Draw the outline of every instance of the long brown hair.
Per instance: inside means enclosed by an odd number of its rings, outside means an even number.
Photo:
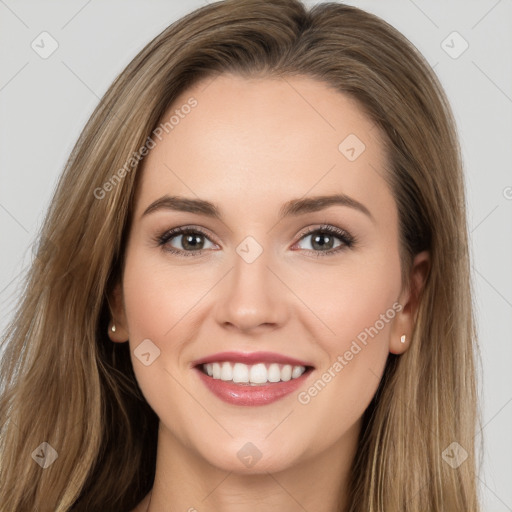
[[[476,336],[472,306],[463,173],[454,120],[440,82],[413,45],[385,21],[360,9],[336,3],[319,4],[308,10],[297,0],[226,0],[200,8],[171,25],[149,43],[114,81],[88,121],[69,158],[41,230],[38,253],[28,273],[15,316],[3,339],[0,451],[0,511],[122,511],[131,509],[149,492],[154,479],[158,419],[141,394],[132,369],[128,344],[111,343],[107,335],[110,290],[121,274],[125,241],[142,153],[164,113],[177,96],[199,80],[228,72],[249,76],[309,76],[355,99],[383,134],[390,162],[387,177],[399,211],[403,284],[414,254],[428,249],[432,263],[422,296],[410,347],[402,356],[390,354],[379,389],[364,415],[358,449],[351,474],[348,512],[479,511],[474,439],[479,416],[475,373]],[[442,453],[455,441],[469,455],[457,468]],[[35,463],[34,449],[49,453],[45,441],[55,450],[59,458],[46,469]]]

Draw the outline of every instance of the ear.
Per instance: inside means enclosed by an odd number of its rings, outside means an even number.
[[[402,308],[397,314],[393,323],[391,331],[391,336],[389,348],[390,352],[394,354],[402,354],[410,347],[412,333],[415,323],[419,305],[419,297],[427,278],[430,267],[430,255],[428,251],[423,251],[415,256],[411,270],[408,289],[403,291],[398,300]],[[400,341],[405,334],[405,342]]]
[[[108,335],[111,341],[119,343],[128,341],[129,335],[127,327],[126,316],[124,307],[122,286],[119,281],[114,287],[108,297],[108,302],[110,306],[111,319],[110,319],[108,327]],[[115,327],[115,331],[111,330],[114,325]]]

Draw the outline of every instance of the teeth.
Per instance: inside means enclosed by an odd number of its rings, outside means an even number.
[[[232,380],[233,376],[233,372],[231,364],[227,362],[222,363],[220,379],[224,381],[228,381]]]
[[[268,381],[273,382],[279,382],[281,379],[280,373],[280,369],[278,364],[273,363],[269,366],[268,373]]]
[[[262,384],[268,382],[268,376],[266,367],[264,363],[260,363],[255,365],[251,365],[249,373],[249,379],[251,383],[258,384]]]
[[[235,363],[233,367],[233,382],[238,382],[245,383],[249,382],[249,370],[247,366],[243,364],[239,363]],[[228,363],[223,363],[226,364],[230,364]]]
[[[303,371],[302,369],[303,367],[298,366],[294,366],[292,371],[291,374],[291,378],[293,379],[297,378],[301,376],[305,369]]]
[[[281,380],[283,381],[287,381],[291,379],[292,375],[292,366],[290,365],[285,365],[281,370]],[[301,367],[296,367],[299,368],[303,368]]]
[[[273,383],[283,381],[285,382],[300,377],[307,369],[303,366],[281,365],[276,363],[272,363],[268,365],[264,363],[259,363],[252,365],[247,365],[242,363],[218,362],[202,364],[203,371],[211,377],[225,381],[231,381],[237,383],[256,385],[265,384],[269,382]]]

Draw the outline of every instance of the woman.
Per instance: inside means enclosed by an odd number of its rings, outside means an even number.
[[[474,438],[477,415],[474,358],[476,343],[471,298],[463,176],[454,122],[444,93],[431,69],[410,43],[386,22],[357,8],[328,2],[308,10],[298,1],[227,0],[200,8],[167,28],[140,52],[110,87],[81,134],[56,191],[41,234],[41,244],[16,315],[4,339],[0,489],[1,511],[309,510],[318,512],[395,511],[478,511]]]

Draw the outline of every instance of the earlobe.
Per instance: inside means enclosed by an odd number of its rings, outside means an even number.
[[[110,312],[111,318],[108,327],[108,336],[112,342],[121,343],[128,341],[129,335],[127,327],[122,294],[122,288],[120,283],[117,283],[111,292],[108,297],[108,301],[110,308]]]
[[[121,329],[116,325],[115,320],[111,320],[110,324],[109,322],[108,335],[112,342],[121,343],[128,341],[129,336],[125,329]]]
[[[421,292],[424,288],[430,268],[430,255],[427,251],[423,251],[415,256],[411,270],[409,283],[410,283],[409,289],[404,291],[403,296],[400,297],[399,303],[402,304],[402,309],[395,318],[391,331],[391,337],[389,347],[390,352],[398,355],[404,353],[409,347],[412,340],[412,333],[416,320],[417,314],[419,309]]]

